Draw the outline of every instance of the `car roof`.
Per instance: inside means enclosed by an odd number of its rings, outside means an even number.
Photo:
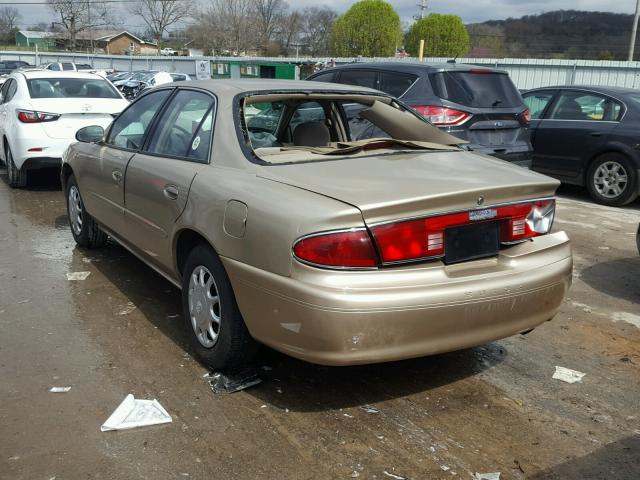
[[[383,93],[376,90],[364,87],[331,83],[327,82],[319,82],[296,80],[250,79],[216,79],[214,80],[202,80],[174,82],[171,86],[199,87],[210,91],[217,94],[225,94],[234,95],[246,92],[256,92],[260,93],[282,91],[302,92],[306,91],[339,92],[345,92],[369,94],[374,93],[380,95],[384,95]]]
[[[524,93],[547,90],[587,90],[607,94],[622,94],[639,93],[638,89],[631,88],[606,86],[584,85],[559,85],[555,86],[550,86],[542,87],[526,90]]]
[[[455,71],[484,70],[489,72],[502,73],[508,73],[505,71],[483,66],[469,64],[447,63],[428,63],[415,61],[367,62],[357,62],[341,65],[331,68],[322,70],[321,73],[349,69],[363,69],[367,68],[379,70],[384,70],[407,73],[431,73],[441,71]]]
[[[26,79],[43,78],[81,78],[90,79],[103,78],[98,75],[93,73],[87,72],[65,71],[53,71],[42,69],[29,69],[27,70],[22,70],[15,72],[23,75]]]

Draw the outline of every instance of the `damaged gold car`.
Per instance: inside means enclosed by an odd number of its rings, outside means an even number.
[[[104,133],[100,127],[87,127],[77,132],[78,141],[65,153],[62,176],[72,234],[81,247],[100,247],[109,235],[182,290],[185,327],[197,353],[211,367],[222,368],[249,362],[260,343],[307,361],[331,365],[372,363],[422,356],[466,348],[529,330],[554,317],[571,283],[572,259],[569,240],[564,232],[551,233],[555,210],[556,180],[504,162],[462,150],[460,140],[435,128],[395,99],[377,91],[351,86],[309,82],[217,80],[179,83],[158,87],[134,101]]]

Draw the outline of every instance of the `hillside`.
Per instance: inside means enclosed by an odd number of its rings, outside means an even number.
[[[626,60],[633,16],[625,14],[568,10],[558,10],[535,15],[529,15],[516,19],[512,18],[467,25],[471,37],[472,55],[484,56],[538,58],[603,59]],[[640,53],[637,42],[636,48],[636,60],[640,59]]]

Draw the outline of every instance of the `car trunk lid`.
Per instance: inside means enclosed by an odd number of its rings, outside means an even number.
[[[559,182],[553,179],[499,160],[460,151],[423,153],[418,151],[385,155],[374,155],[362,157],[258,167],[258,176],[297,187],[333,198],[356,207],[360,210],[366,223],[370,225],[381,222],[458,210],[474,209],[481,205],[492,205],[549,196],[554,194]]]
[[[84,126],[97,125],[106,128],[111,122],[116,114],[125,108],[128,103],[122,99],[86,98],[79,99],[59,98],[47,98],[45,99],[31,99],[30,103],[33,110],[41,112],[60,114],[59,118],[54,121],[45,122],[41,124],[47,136],[56,139],[74,139],[77,131]]]

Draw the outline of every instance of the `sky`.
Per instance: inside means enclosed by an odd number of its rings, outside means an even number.
[[[636,0],[476,0],[428,0],[429,13],[450,13],[459,15],[465,23],[471,23],[540,13],[553,10],[566,9],[602,11],[607,11],[619,13],[634,13]],[[0,6],[4,3],[12,3],[21,13],[21,27],[25,29],[40,22],[49,22],[56,20],[46,5],[39,6],[29,5],[16,5],[21,0],[0,0]],[[341,13],[345,11],[356,0],[289,0],[290,7],[303,9],[308,6],[319,6],[326,5]],[[417,4],[421,0],[391,0],[390,2],[404,21],[410,22],[418,12]],[[144,30],[142,22],[129,15],[125,6],[118,4],[112,4],[114,8],[120,10],[121,18],[126,18],[121,25],[123,29],[136,30]],[[40,1],[45,2],[45,0],[23,0],[26,1]],[[208,0],[197,0],[202,4]]]

